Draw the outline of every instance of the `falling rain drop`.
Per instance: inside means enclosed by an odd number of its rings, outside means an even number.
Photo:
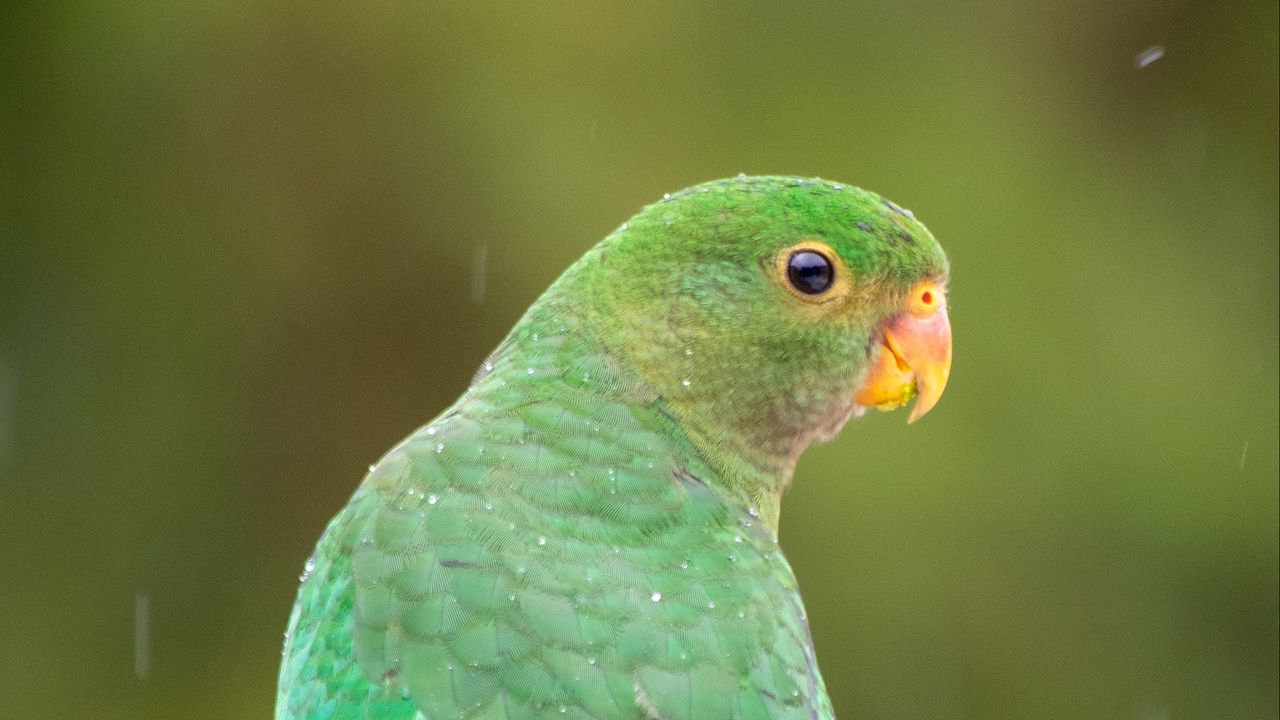
[[[1162,46],[1155,45],[1139,53],[1134,57],[1133,64],[1136,69],[1144,69],[1163,57],[1165,50]]]
[[[135,676],[141,680],[146,680],[149,675],[150,629],[150,618],[151,620],[149,594],[141,591],[135,594],[134,613],[134,666]]]
[[[487,267],[487,242],[480,242],[473,248],[472,261],[471,292],[472,302],[478,305],[483,303],[486,291]]]
[[[0,475],[11,462],[14,455],[16,428],[16,409],[18,386],[18,379],[16,369],[0,357]]]

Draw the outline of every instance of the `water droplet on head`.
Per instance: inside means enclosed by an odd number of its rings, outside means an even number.
[[[428,504],[433,505],[437,504],[439,499],[437,495],[432,494],[427,497]]]
[[[717,604],[713,601],[709,601],[707,605],[708,609],[715,609]]]
[[[437,443],[434,449],[436,454],[441,454],[445,446],[442,442]]]
[[[754,506],[748,506],[748,514],[752,517],[758,517],[759,513],[758,509]]]
[[[690,380],[686,378],[687,379],[682,379],[681,383],[683,387],[688,387],[692,384]]]
[[[529,375],[533,375],[535,371],[533,367],[528,367],[525,372]]]
[[[305,582],[314,571],[316,566],[315,563],[314,558],[308,558],[304,565],[304,573],[299,577],[300,582]]]
[[[547,538],[544,536],[539,536],[537,540],[537,544],[540,546],[544,546],[547,542]]]
[[[663,196],[663,201],[667,201],[671,199],[671,194],[669,193],[664,193]]]
[[[433,426],[428,426],[425,431],[428,436],[433,436],[437,433],[437,429]]]
[[[659,602],[662,598],[662,594],[659,592],[653,592],[650,597],[652,602]]]
[[[684,350],[684,352],[685,356],[689,357],[693,356],[694,352],[692,348],[687,346]]]

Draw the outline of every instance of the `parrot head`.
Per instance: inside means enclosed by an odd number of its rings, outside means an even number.
[[[796,458],[811,442],[832,437],[849,419],[870,407],[893,410],[916,398],[908,421],[915,421],[934,408],[948,380],[952,346],[947,309],[948,262],[939,244],[912,213],[866,190],[815,179],[741,176],[694,186],[648,206],[588,253],[570,275],[586,296],[582,306],[610,353],[625,359],[711,456],[749,458],[751,465],[788,480]]]

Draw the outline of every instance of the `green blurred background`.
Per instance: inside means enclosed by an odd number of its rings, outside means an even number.
[[[1276,2],[1094,2],[1070,3],[647,4],[557,3],[536,9],[466,3],[6,3],[0,27],[0,718],[268,718],[285,622],[304,557],[372,460],[451,401],[518,315],[566,265],[642,205],[688,184],[741,172],[816,175],[873,189],[916,211],[952,256],[956,367],[945,399],[924,422],[907,429],[904,414],[870,417],[803,459],[784,511],[782,538],[803,588],[827,682],[841,718],[1276,718],[1278,711],[1278,132]],[[1143,69],[1134,57],[1155,44],[1167,54]]]

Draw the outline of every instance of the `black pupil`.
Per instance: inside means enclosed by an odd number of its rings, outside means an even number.
[[[834,273],[833,268],[829,260],[821,254],[810,251],[801,251],[793,254],[790,258],[788,264],[788,277],[793,286],[802,293],[809,294],[818,294],[826,291],[832,285]]]

